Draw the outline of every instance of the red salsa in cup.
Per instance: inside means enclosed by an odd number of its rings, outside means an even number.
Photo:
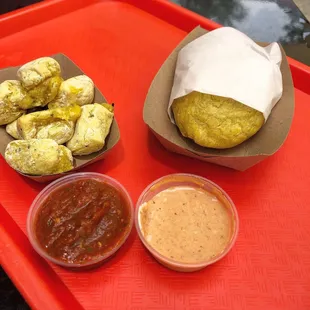
[[[125,198],[117,189],[106,183],[93,179],[81,179],[62,186],[52,191],[43,202],[37,212],[34,223],[34,230],[37,241],[40,246],[47,254],[56,259],[67,263],[84,264],[103,257],[114,249],[124,238],[130,228],[131,215],[129,206]]]

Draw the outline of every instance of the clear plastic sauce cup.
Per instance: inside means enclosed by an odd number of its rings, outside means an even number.
[[[185,272],[190,272],[199,270],[222,259],[232,248],[236,240],[239,227],[239,221],[237,211],[230,197],[216,184],[202,177],[190,174],[172,174],[163,177],[155,181],[148,186],[139,197],[136,207],[135,214],[135,223],[138,234],[142,242],[158,262],[167,267],[173,270]],[[146,239],[141,228],[140,212],[143,206],[159,193],[170,188],[175,188],[178,187],[189,187],[207,191],[216,197],[225,207],[228,213],[230,221],[230,230],[229,241],[223,251],[211,259],[197,263],[186,263],[177,261],[163,255],[150,245]]]
[[[33,202],[28,213],[27,222],[27,231],[29,239],[33,247],[39,255],[48,260],[63,267],[74,269],[88,269],[100,266],[104,262],[109,258],[124,244],[130,233],[133,225],[134,212],[132,200],[124,187],[116,180],[108,176],[101,174],[84,172],[86,173],[79,173],[68,175],[53,182],[43,189],[37,196]],[[36,232],[36,223],[38,212],[50,194],[64,186],[69,185],[80,180],[89,180],[89,179],[104,183],[114,188],[123,198],[128,208],[129,219],[128,220],[128,225],[125,231],[113,248],[91,260],[81,263],[75,263],[67,262],[49,255],[47,251],[41,246],[38,240]]]

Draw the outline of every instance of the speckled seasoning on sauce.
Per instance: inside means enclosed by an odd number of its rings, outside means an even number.
[[[101,257],[116,247],[128,230],[130,225],[130,209],[121,193],[108,184],[92,179],[82,179],[63,186],[53,192],[45,199],[36,216],[34,224],[35,226],[35,233],[39,244],[49,255],[55,258],[68,263],[76,263],[83,264]]]
[[[150,245],[163,256],[182,263],[198,263],[211,260],[223,252],[230,241],[233,228],[230,216],[224,204],[215,196],[204,190],[191,187],[175,187],[164,190],[153,197],[153,199],[141,206],[139,217],[139,222],[142,233]]]

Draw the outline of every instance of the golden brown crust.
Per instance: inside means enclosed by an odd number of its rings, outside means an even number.
[[[172,110],[174,115],[175,121],[183,136],[193,139],[198,144],[205,147],[220,149],[231,148],[245,141],[255,134],[264,124],[264,117],[262,113],[232,99],[204,94],[197,92],[193,92],[185,96],[174,100],[172,106]]]

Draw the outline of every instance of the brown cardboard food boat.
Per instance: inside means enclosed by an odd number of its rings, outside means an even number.
[[[285,53],[281,46],[282,58],[281,70],[283,81],[283,96],[273,109],[266,123],[258,133],[248,140],[237,146],[230,149],[219,150],[202,147],[194,143],[193,141],[182,136],[177,127],[171,123],[167,113],[167,109],[173,84],[175,70],[178,53],[185,45],[208,32],[204,29],[197,27],[183,39],[166,60],[155,77],[150,87],[145,101],[143,115],[144,121],[162,144],[167,150],[201,160],[243,171],[253,166],[276,152],[283,144],[289,132],[293,117],[294,111],[294,89],[290,69]],[[266,46],[268,44],[262,43],[257,43],[262,46]]]
[[[118,126],[115,117],[114,119],[108,136],[106,139],[106,143],[104,147],[101,151],[89,155],[83,156],[74,156],[75,168],[65,173],[49,175],[39,176],[35,176],[23,174],[17,171],[19,173],[29,178],[38,182],[45,182],[49,181],[54,180],[70,173],[74,172],[79,169],[97,161],[104,158],[112,148],[116,145],[120,138],[120,134]],[[62,77],[65,79],[84,74],[79,67],[66,56],[62,54],[58,54],[50,56],[58,61],[61,67],[62,71]],[[0,126],[0,154],[4,157],[5,150],[8,143],[14,140],[6,131],[4,126]],[[11,79],[18,79],[16,74],[19,67],[11,67],[0,70],[0,82]],[[95,91],[94,102],[106,102],[106,100],[97,87],[95,85]]]

